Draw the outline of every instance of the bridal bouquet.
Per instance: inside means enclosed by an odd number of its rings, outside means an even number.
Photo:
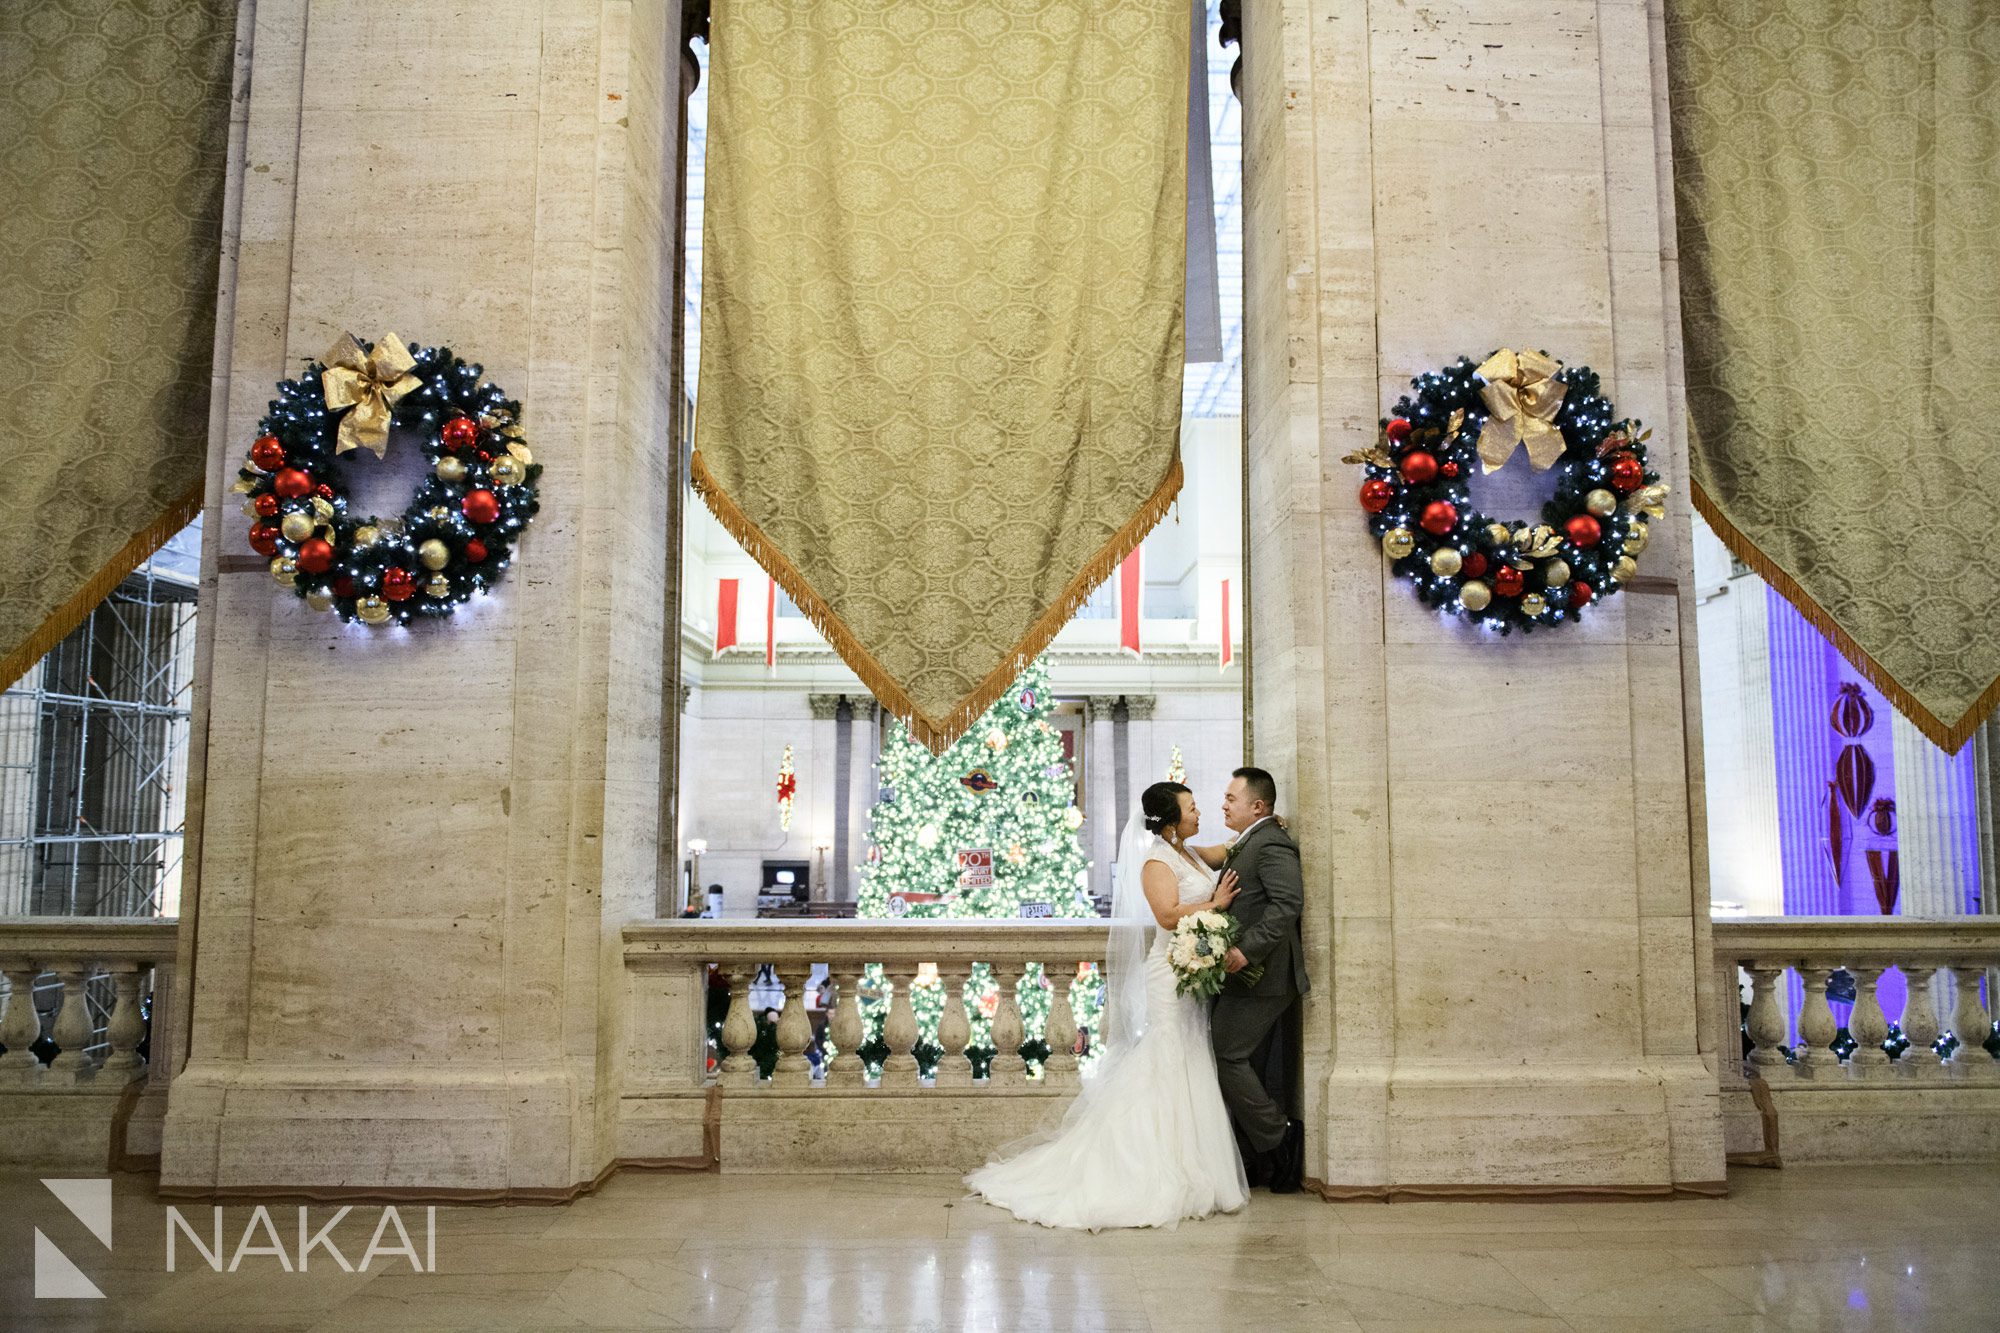
[[[1240,925],[1227,914],[1215,911],[1204,911],[1182,918],[1176,927],[1168,949],[1168,961],[1177,978],[1176,991],[1183,996],[1211,997],[1219,993],[1228,974],[1224,966],[1226,956],[1241,934]],[[1263,968],[1253,965],[1242,973],[1253,985]]]

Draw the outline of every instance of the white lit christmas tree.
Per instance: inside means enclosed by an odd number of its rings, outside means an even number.
[[[1048,721],[1054,709],[1046,661],[1038,658],[988,712],[942,755],[934,755],[898,723],[887,736],[879,765],[880,797],[870,816],[873,846],[858,896],[861,917],[967,918],[1086,917],[1097,914],[1088,892],[1089,863],[1076,836],[1083,817],[1074,804],[1074,775],[1064,758],[1060,733]],[[941,987],[928,971],[911,992],[923,1044],[920,1062],[930,1067],[943,998]],[[983,965],[975,970],[971,1048],[987,1048],[997,995]],[[1017,998],[1033,1046],[1047,1011],[1049,993],[1039,968],[1030,968]],[[1079,1025],[1094,1032],[1098,987],[1093,973],[1071,995]],[[878,1033],[883,1011],[879,977],[871,977],[876,998],[866,1009],[872,1033]],[[984,1063],[984,1050],[975,1055],[975,1068]]]

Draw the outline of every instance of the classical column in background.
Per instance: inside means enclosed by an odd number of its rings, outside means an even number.
[[[1520,1],[1416,7],[1384,0],[1250,0],[1244,6],[1246,396],[1256,760],[1274,772],[1306,858],[1308,959],[1314,982],[1302,1023],[1309,1172],[1338,1190],[1718,1188],[1724,1173],[1716,1073],[1699,742],[1662,33],[1658,14],[1631,0],[1552,8]],[[1598,370],[1618,408],[1653,425],[1652,455],[1674,491],[1641,568],[1649,581],[1555,633],[1501,639],[1427,610],[1387,571],[1353,498],[1360,476],[1337,460],[1375,439],[1378,419],[1414,373],[1501,346],[1539,348]],[[1481,487],[1497,513],[1532,513],[1550,483],[1516,463]]]
[[[1982,863],[1978,809],[1981,736],[1977,736],[1955,755],[1946,755],[1898,714],[1891,714],[1894,755],[1894,797],[1896,805],[1896,840],[1900,856],[1900,915],[1937,917],[1973,914],[1979,912]]]
[[[681,88],[679,5],[510,0],[460,9],[261,0],[254,7],[245,160],[231,163],[240,209],[227,234],[218,375],[226,377],[227,421],[210,461],[201,615],[208,710],[197,886],[189,886],[191,1042],[166,1115],[163,1190],[399,1187],[561,1193],[592,1181],[612,1158],[620,1051],[618,927],[654,912],[661,832],[662,636],[679,615],[665,586],[680,373],[672,354]],[[273,387],[347,332],[451,345],[518,397],[542,478],[540,513],[496,593],[442,624],[385,633],[339,622],[280,592],[244,544],[245,522],[227,488]]]

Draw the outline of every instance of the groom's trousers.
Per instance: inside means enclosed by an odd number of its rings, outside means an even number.
[[[1224,994],[1217,998],[1211,1016],[1211,1035],[1221,1093],[1228,1111],[1253,1148],[1263,1153],[1277,1148],[1284,1138],[1289,1117],[1262,1082],[1254,1060],[1262,1043],[1297,998],[1290,995],[1263,996]]]

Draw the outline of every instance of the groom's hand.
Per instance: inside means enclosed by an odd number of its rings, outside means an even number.
[[[1248,960],[1239,948],[1231,947],[1225,957],[1224,965],[1226,972],[1233,974],[1248,966]]]

